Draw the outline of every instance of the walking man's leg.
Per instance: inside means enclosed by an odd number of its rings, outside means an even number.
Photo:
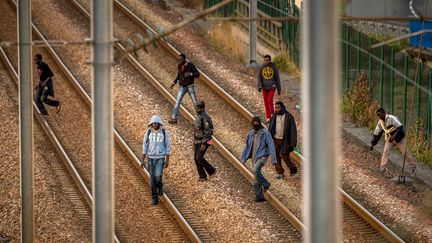
[[[207,179],[207,175],[202,164],[202,162],[200,159],[201,154],[200,151],[200,144],[195,144],[194,147],[194,156],[195,164],[196,164],[199,177],[199,179],[203,180]]]
[[[263,97],[265,110],[267,120],[268,119],[271,117],[269,106],[268,103],[269,90],[262,90]]]
[[[386,165],[388,161],[389,156],[392,148],[393,148],[394,144],[395,143],[391,143],[387,141],[385,143],[383,152],[380,165],[380,172],[382,173],[386,171]]]
[[[181,86],[180,86],[178,90],[176,99],[176,103],[173,109],[172,120],[175,121],[176,121],[178,116],[181,103],[184,96],[186,92],[186,88]]]
[[[198,155],[198,159],[200,162],[200,163],[209,176],[212,176],[215,172],[216,170],[204,157],[209,146],[208,144],[204,145],[206,146],[205,150],[201,151],[201,149],[199,150]]]
[[[274,103],[273,101],[275,93],[276,90],[274,89],[268,91],[267,103],[269,111],[269,117],[267,117],[268,119],[271,118],[271,117],[274,112]]]
[[[195,106],[196,106],[198,102],[196,94],[195,85],[193,84],[188,86],[187,87],[187,91],[194,105]]]
[[[43,88],[40,88],[40,87],[36,89],[35,92],[34,100],[39,110],[42,115],[46,115],[48,114],[46,109],[44,105],[43,104],[42,100]]]
[[[276,178],[281,179],[284,177],[284,169],[281,163],[280,150],[281,152],[281,143],[278,142],[281,141],[277,139],[273,139],[275,147],[277,159],[277,163],[275,164],[274,165],[276,171],[278,175]]]
[[[154,180],[158,191],[158,195],[161,196],[163,195],[163,170],[165,162],[165,159],[163,158],[159,159],[156,159],[154,174]]]
[[[290,171],[290,175],[293,175],[297,173],[297,165],[294,163],[292,161],[289,154],[282,154],[281,157],[282,159],[285,163],[289,169]]]
[[[152,204],[154,205],[158,203],[158,196],[156,184],[155,175],[156,160],[154,159],[149,158],[148,161],[148,170],[150,177],[150,184],[152,200]]]
[[[256,201],[260,201],[264,200],[263,188],[265,190],[266,190],[270,187],[270,183],[265,178],[263,175],[261,170],[267,158],[260,158],[255,162],[253,171],[255,179],[254,188],[256,196]]]
[[[397,145],[399,149],[403,156],[404,155],[406,151],[406,159],[411,169],[411,173],[414,175],[416,174],[416,162],[412,155],[407,147],[407,145],[406,138],[403,138],[400,142],[395,145]]]

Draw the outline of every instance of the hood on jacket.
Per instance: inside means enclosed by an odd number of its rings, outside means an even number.
[[[159,123],[162,127],[163,126],[163,122],[162,122],[161,118],[156,115],[153,115],[151,118],[149,124],[148,122],[148,126],[151,126],[151,124],[155,123]]]

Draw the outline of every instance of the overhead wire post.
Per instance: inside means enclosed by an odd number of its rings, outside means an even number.
[[[304,0],[305,9],[302,15],[302,72],[303,117],[303,124],[305,160],[303,183],[303,187],[305,198],[305,218],[306,230],[304,234],[306,242],[334,243],[339,241],[339,205],[341,201],[338,196],[338,168],[340,161],[340,123],[339,104],[340,56],[339,23],[337,19],[337,9],[339,1],[335,0],[324,1],[320,0]]]
[[[113,5],[112,1],[100,0],[92,0],[92,31],[91,29],[93,44],[92,52],[93,60],[93,79],[92,95],[93,99],[92,114],[93,167],[93,183],[92,187],[93,195],[93,242],[102,243],[114,242],[114,177],[113,162],[114,158],[113,120],[112,74],[113,54]]]
[[[19,114],[20,136],[20,153],[21,207],[21,242],[34,242],[34,225],[33,180],[33,104],[32,65],[32,49],[31,45],[19,45],[18,51],[19,53],[19,62],[18,66],[19,76]],[[18,41],[21,43],[31,43],[32,39],[31,24],[31,5],[30,0],[18,0]]]

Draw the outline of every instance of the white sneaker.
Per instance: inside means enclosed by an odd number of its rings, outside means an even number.
[[[384,174],[387,170],[387,168],[385,167],[380,167],[379,172],[380,174]]]
[[[416,176],[417,173],[416,168],[417,167],[415,167],[411,169],[411,176]]]

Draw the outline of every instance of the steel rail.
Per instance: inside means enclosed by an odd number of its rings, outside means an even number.
[[[91,109],[92,100],[79,83],[57,54],[53,48],[51,47],[46,39],[34,24],[32,23],[33,30],[37,37],[45,42],[47,50],[73,86],[83,99]],[[166,208],[167,208],[177,221],[179,225],[193,242],[203,242],[180,212],[175,206],[174,204],[166,194],[164,194],[162,202]],[[113,126],[113,131],[115,140],[118,146],[122,149],[143,178],[148,184],[150,182],[149,175],[147,171],[141,168],[139,159],[135,155]],[[116,236],[116,242],[119,242],[117,238]]]
[[[57,136],[47,121],[40,113],[34,101],[33,100],[34,115],[38,121],[57,153],[60,157],[69,172],[69,174],[78,188],[87,203],[88,208],[92,208],[93,199],[90,191],[79,174],[72,161],[66,152],[62,145]],[[10,75],[18,86],[18,75],[12,64],[1,46],[0,49],[0,56],[8,70]],[[114,240],[116,243],[120,242],[114,233]]]
[[[384,237],[391,242],[405,242],[351,197],[339,187],[338,188],[343,202],[375,229]],[[247,119],[251,120],[253,115],[250,111],[237,101],[199,68],[197,68],[200,73],[200,79],[214,90],[224,100]],[[253,181],[253,176],[250,171],[215,138],[214,139],[216,148],[223,154],[225,158],[233,164],[249,181]],[[175,102],[175,98],[140,64],[131,54],[126,58],[149,80],[155,80],[152,82],[159,91],[166,91],[167,94],[164,94],[170,101],[173,105]],[[147,29],[154,34],[157,34],[157,32],[123,4],[116,0],[115,0],[114,5],[119,8],[122,12],[133,20],[142,28]],[[266,195],[270,201],[289,221],[292,213],[273,194],[270,192]],[[159,40],[159,43],[174,56],[178,56],[180,53],[173,45],[163,40]],[[181,104],[181,113],[191,122],[195,121],[193,117]],[[294,159],[300,166],[304,159],[300,154],[292,153]],[[294,223],[290,221],[301,233],[304,229],[303,224],[299,221]],[[126,51],[124,47],[121,51]]]

